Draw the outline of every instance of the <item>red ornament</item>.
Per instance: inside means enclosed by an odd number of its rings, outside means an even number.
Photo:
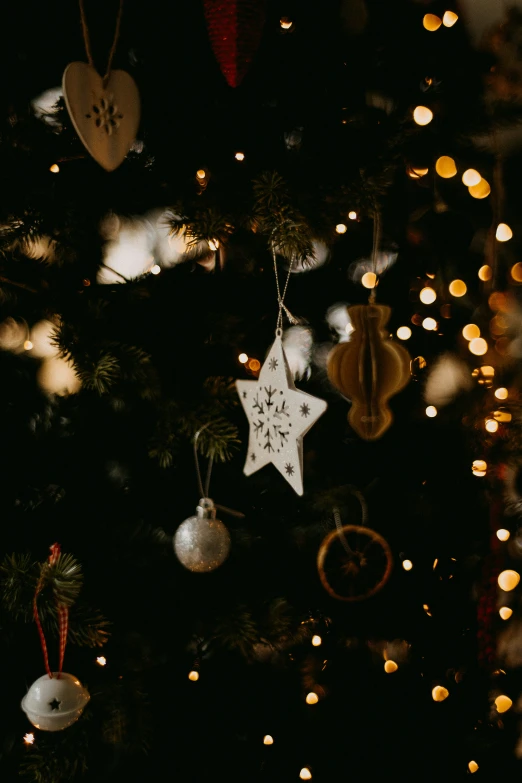
[[[236,87],[241,83],[249,68],[261,41],[265,19],[265,10],[266,0],[203,0],[206,21],[212,48],[221,70],[229,86]]]

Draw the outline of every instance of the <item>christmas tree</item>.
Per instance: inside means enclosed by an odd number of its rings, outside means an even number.
[[[162,780],[293,781],[384,780],[439,781],[520,776],[522,680],[520,588],[520,370],[521,344],[518,192],[521,166],[521,11],[490,12],[468,2],[329,0],[320,4],[277,0],[184,0],[173,4],[86,0],[80,3],[10,4],[3,17],[0,242],[0,392],[2,555],[0,566],[0,650],[6,682],[0,749],[1,780],[46,783]]]

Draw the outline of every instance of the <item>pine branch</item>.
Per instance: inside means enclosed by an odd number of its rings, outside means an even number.
[[[229,217],[219,211],[215,206],[195,210],[191,216],[185,215],[181,217],[175,214],[169,221],[173,235],[185,234],[188,247],[192,247],[202,241],[224,244],[234,230],[234,226]],[[174,212],[180,211],[179,207],[173,208]]]
[[[111,624],[100,611],[84,604],[76,604],[71,610],[69,616],[68,641],[78,646],[91,647],[102,647],[107,641],[109,634],[109,628]],[[57,637],[59,632],[58,616],[53,606],[44,624],[53,637]]]
[[[32,615],[32,602],[40,570],[39,564],[33,561],[30,554],[13,555],[6,555],[0,567],[0,586],[2,603],[7,611],[16,619],[22,617],[27,621]]]
[[[184,415],[180,420],[180,431],[192,440],[198,431],[200,432],[198,440],[198,451],[206,458],[212,457],[218,461],[224,462],[229,460],[240,443],[237,427],[220,415],[209,417],[210,411],[206,408]]]

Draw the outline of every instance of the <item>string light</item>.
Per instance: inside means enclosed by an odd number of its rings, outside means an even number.
[[[408,340],[411,336],[412,332],[410,328],[407,326],[402,326],[398,328],[396,333],[398,338],[402,340]]]
[[[482,477],[486,475],[487,469],[487,464],[484,460],[478,459],[473,461],[472,466],[472,471],[474,476]]]
[[[264,745],[271,745],[275,742],[274,741],[272,736],[267,734],[268,735],[264,735],[263,742]]]
[[[398,666],[398,665],[395,661],[391,660],[387,660],[384,664],[384,669],[386,673],[393,673],[397,671],[399,667]]]
[[[200,676],[198,671],[193,670],[191,671],[190,671],[188,675],[188,679],[193,682],[194,682],[198,681]]]
[[[338,234],[342,234],[346,233],[347,229],[347,228],[346,224],[342,223],[340,223],[336,225],[335,229]]]
[[[28,745],[32,745],[34,743],[35,739],[34,734],[30,733],[26,733],[23,738],[24,742]]]
[[[104,656],[100,656],[96,658],[96,663],[101,666],[103,667],[106,666],[107,662],[106,658]]]
[[[438,412],[436,407],[432,405],[426,408],[425,412],[427,417],[432,418],[436,417]]]
[[[438,325],[436,320],[430,317],[427,317],[422,321],[422,325],[424,329],[430,331],[434,331],[437,329]]]
[[[239,151],[235,153],[235,159],[238,161],[242,161],[245,159],[245,155],[243,152]]]
[[[30,350],[33,348],[33,344],[30,340],[26,340],[23,345],[24,350]]]
[[[157,264],[155,264],[151,267],[150,272],[152,275],[156,275],[160,274],[161,270],[161,267]]]
[[[482,178],[478,171],[471,169],[467,169],[464,173],[462,177],[462,181],[465,186],[470,187],[479,184]]]
[[[463,337],[467,340],[470,341],[479,337],[480,337],[480,330],[478,326],[474,324],[467,324],[462,330]]]
[[[491,387],[493,378],[495,372],[493,367],[486,365],[476,368],[472,371],[472,377],[477,378],[479,385],[486,385],[487,387]]]
[[[259,371],[261,366],[259,360],[255,359],[250,359],[248,363],[248,364],[249,369],[255,372]]]
[[[318,635],[314,635],[312,638],[312,645],[316,647],[321,645],[322,643],[322,638]]]
[[[495,390],[494,394],[496,398],[502,400],[507,399],[508,395],[508,389],[504,387],[500,387]]]
[[[472,339],[469,343],[468,347],[471,353],[478,356],[482,356],[486,353],[488,349],[488,345],[485,339],[480,337]]]
[[[502,606],[499,610],[499,614],[502,620],[507,621],[512,616],[513,612],[511,608],[506,606]]]
[[[299,777],[303,780],[310,780],[312,777],[311,770],[307,767],[305,767],[301,769]]]
[[[206,174],[205,170],[201,169],[198,169],[196,173],[196,177],[201,180],[205,179],[206,178]]]
[[[59,173],[60,169],[57,163],[50,165],[49,171],[52,173]]]
[[[461,297],[465,295],[467,291],[467,287],[465,283],[461,279],[456,279],[451,282],[449,286],[449,292],[452,296],[457,297]]]
[[[509,225],[504,223],[500,223],[497,227],[496,232],[496,239],[500,242],[505,242],[510,240],[513,236],[512,230]]]
[[[208,240],[209,249],[215,252],[218,250],[219,246],[219,240],[217,239],[210,239],[212,240]]]
[[[429,169],[427,168],[422,168],[409,166],[407,170],[408,176],[413,179],[419,179],[423,177],[428,173]]]
[[[497,431],[499,426],[498,422],[496,420],[492,419],[486,419],[485,422],[485,428],[488,432],[493,433]]]
[[[433,700],[437,702],[441,702],[445,700],[449,696],[449,692],[444,686],[436,685],[432,690],[432,696]]]
[[[282,17],[280,20],[280,25],[282,29],[287,30],[291,29],[293,25],[293,21],[291,20],[287,17]]]
[[[424,287],[420,292],[419,297],[420,301],[424,304],[431,304],[435,301],[437,296],[435,291],[430,287]]]
[[[522,282],[522,262],[518,262],[514,264],[510,271],[512,277],[514,281],[519,283]]]
[[[481,178],[480,182],[475,185],[469,187],[468,190],[471,196],[476,199],[481,199],[485,198],[490,195],[491,189],[489,184],[486,179]]]
[[[353,210],[348,213],[348,218],[353,221],[353,220],[357,220],[357,213]]]
[[[435,31],[439,29],[442,24],[442,20],[438,16],[434,14],[426,14],[423,18],[423,26],[426,30],[431,31]]]
[[[498,713],[503,713],[509,710],[513,703],[509,697],[505,695],[498,695],[495,700],[495,705]]]
[[[491,280],[492,276],[492,268],[488,265],[483,265],[478,271],[478,275],[479,279],[485,282]],[[522,263],[521,266],[521,282],[522,280]]]
[[[510,537],[510,531],[506,529],[501,528],[496,531],[496,535],[499,540],[505,542],[503,541],[507,541]]]
[[[520,581],[520,576],[517,571],[512,570],[508,569],[501,572],[498,577],[498,584],[501,589],[507,592],[512,590],[516,588]]]
[[[431,611],[429,609],[429,605],[427,604],[423,604],[423,608],[426,614],[431,617],[432,615]]]
[[[443,16],[442,24],[448,28],[452,27],[458,20],[458,15],[452,11],[446,11]]]
[[[406,559],[402,561],[402,566],[405,571],[409,571],[413,568],[413,564],[411,560],[407,559]]]
[[[428,108],[424,106],[417,106],[414,110],[413,114],[413,118],[416,124],[421,126],[425,126],[431,122],[433,118],[433,112]]]
[[[504,409],[502,410],[498,410],[493,412],[493,416],[496,421],[501,422],[506,422],[506,423],[511,421],[512,417],[511,413],[510,413]]]
[[[362,276],[361,281],[362,285],[366,288],[371,289],[375,288],[377,284],[377,275],[373,272],[367,272]]]
[[[472,760],[468,763],[468,768],[469,770],[472,774],[478,771],[479,767],[478,763],[476,761]]]
[[[246,364],[248,361],[249,356],[245,353],[240,353],[238,357],[238,359],[239,363],[244,364]]]
[[[435,166],[436,172],[443,178],[451,178],[457,174],[457,170],[456,165],[454,159],[449,156],[442,156],[437,159]]]
[[[312,705],[317,704],[319,700],[319,699],[318,695],[314,692],[309,692],[306,696],[305,700],[307,704]]]

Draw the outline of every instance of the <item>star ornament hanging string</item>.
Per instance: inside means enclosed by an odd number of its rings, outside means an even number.
[[[292,323],[296,321],[283,303],[290,277],[292,266],[291,262],[282,295],[280,289],[275,252],[273,251],[275,277],[279,309],[276,325],[276,338],[261,369],[258,380],[236,380],[236,387],[250,426],[248,450],[243,473],[248,476],[271,463],[279,470],[298,495],[303,495],[303,437],[327,408],[326,402],[296,389],[284,350],[282,339],[283,310]]]

